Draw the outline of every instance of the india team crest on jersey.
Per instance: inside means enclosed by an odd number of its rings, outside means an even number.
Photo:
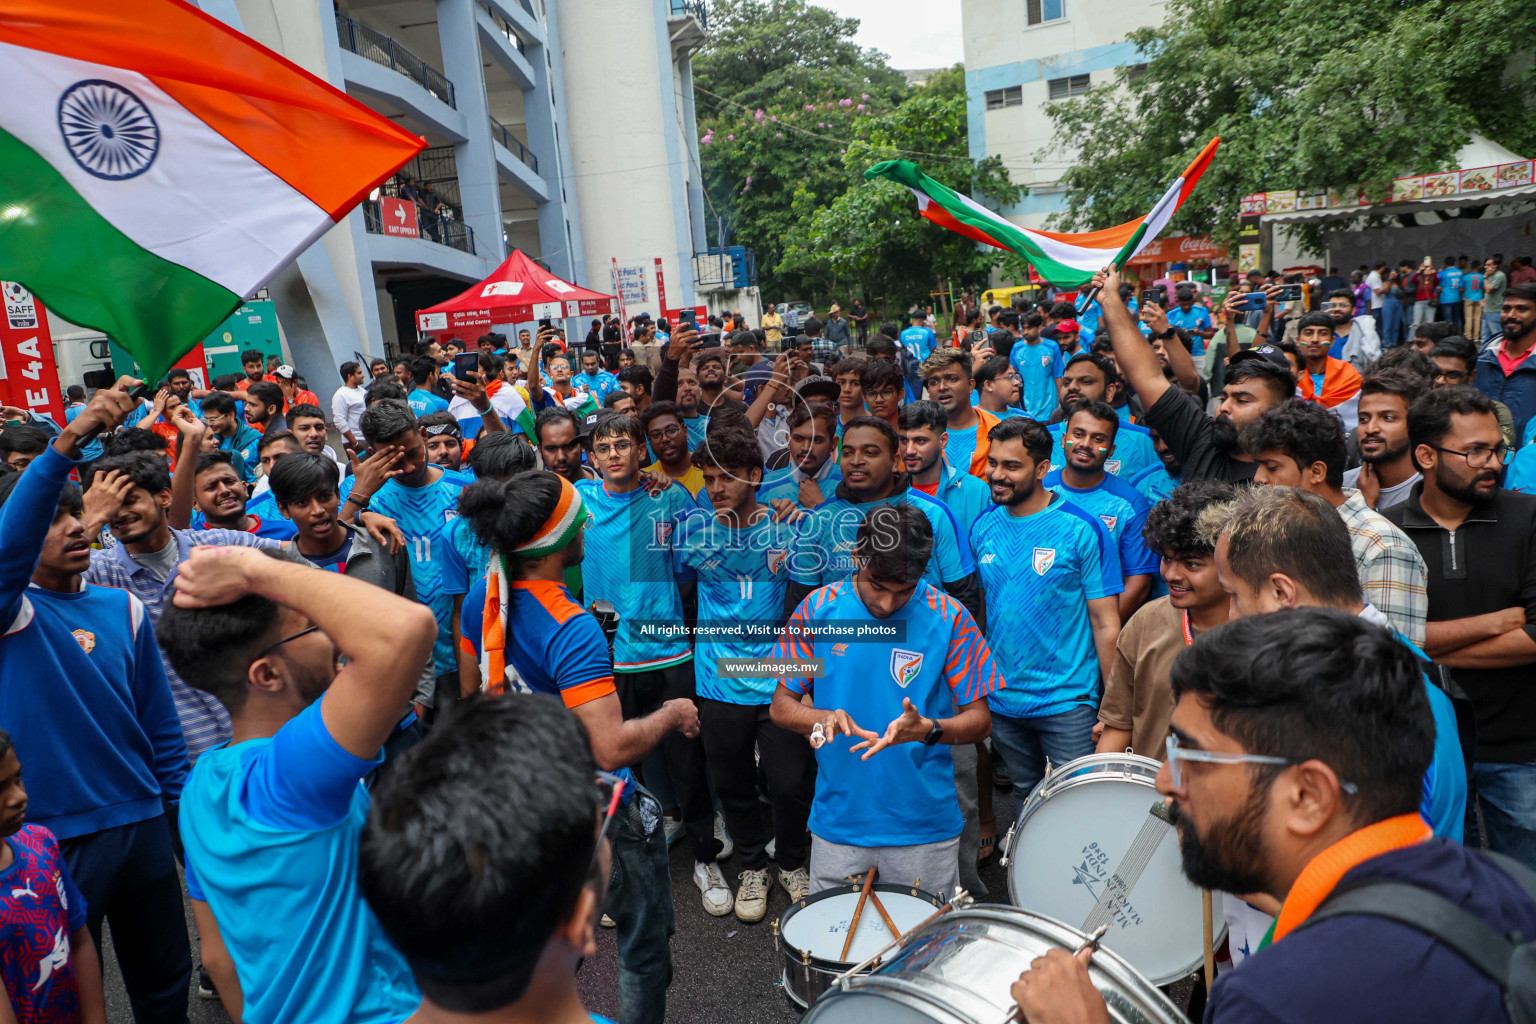
[[[1042,354],[1040,357],[1040,364],[1042,368],[1049,368],[1052,363],[1052,356],[1049,354]]]
[[[96,637],[94,633],[83,629],[76,629],[72,631],[72,635],[85,653],[90,654],[96,645]]]
[[[1099,517],[1108,531],[1114,530],[1118,521],[1118,516],[1114,515],[1107,515],[1101,514]]]
[[[1032,566],[1037,575],[1044,576],[1054,564],[1056,553],[1055,548],[1045,548],[1037,547],[1033,549]]]
[[[654,542],[657,547],[665,547],[669,540],[673,527],[673,523],[669,520],[659,520],[653,522],[653,538]]]
[[[1118,475],[1122,464],[1121,460],[1115,459],[1105,461],[1104,469],[1108,473]]]
[[[922,653],[909,651],[901,649],[893,649],[891,654],[890,669],[892,677],[899,687],[905,688],[918,677],[922,668],[923,657]]]
[[[778,574],[787,558],[788,553],[787,549],[768,549],[766,552],[766,562],[768,570],[773,574]]]

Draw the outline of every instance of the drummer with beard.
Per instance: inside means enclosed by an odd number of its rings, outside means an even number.
[[[810,737],[818,767],[811,811],[810,890],[815,894],[876,869],[879,880],[917,887],[937,895],[953,893],[959,882],[959,845],[963,825],[950,746],[980,743],[991,731],[987,695],[1004,685],[986,640],[963,604],[923,579],[934,543],[931,523],[920,510],[903,504],[872,507],[858,528],[855,543],[856,574],[817,589],[801,601],[786,625],[773,657],[779,661],[820,661],[819,676],[786,674],[775,689],[770,712],[774,725]],[[863,635],[828,634],[832,626],[862,628]]]
[[[1296,381],[1290,371],[1266,359],[1247,359],[1228,365],[1215,419],[1207,415],[1196,399],[1166,378],[1156,354],[1137,328],[1136,321],[1119,296],[1120,275],[1112,268],[1094,275],[1093,284],[1101,288],[1100,299],[1103,310],[1101,329],[1112,341],[1116,362],[1123,378],[1136,392],[1145,411],[1140,424],[1157,432],[1181,467],[1181,482],[1210,478],[1234,482],[1252,481],[1256,464],[1238,446],[1239,431],[1296,394]]]
[[[1251,616],[1203,634],[1175,660],[1169,675],[1175,703],[1164,763],[1156,777],[1179,833],[1183,871],[1192,884],[1214,890],[1264,893],[1281,905],[1275,927],[1243,965],[1216,978],[1203,1019],[1209,1024],[1386,1021],[1505,1021],[1502,987],[1434,935],[1429,914],[1394,893],[1392,906],[1411,909],[1406,922],[1360,913],[1336,913],[1339,894],[1370,892],[1370,882],[1392,881],[1443,899],[1491,929],[1488,942],[1509,949],[1507,936],[1536,936],[1536,902],[1511,872],[1523,869],[1433,833],[1419,813],[1424,775],[1435,751],[1435,726],[1418,656],[1387,629],[1340,609],[1310,607]],[[1010,990],[1028,1024],[1107,1024],[1111,1018],[1087,971],[1092,954],[1055,949],[1034,961]]]

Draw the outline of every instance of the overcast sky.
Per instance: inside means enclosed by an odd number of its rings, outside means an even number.
[[[862,23],[855,40],[862,46],[876,48],[888,54],[893,67],[903,70],[949,66],[963,59],[960,19],[960,0],[812,0],[819,5],[827,7],[846,17],[858,17]]]

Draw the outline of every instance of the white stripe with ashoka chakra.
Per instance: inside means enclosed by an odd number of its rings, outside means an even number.
[[[144,76],[137,73],[0,42],[0,80],[26,86],[8,97],[0,126],[45,159],[94,210],[141,248],[217,283],[244,299],[268,278],[273,268],[289,261],[334,224],[326,212],[202,121]],[[103,179],[87,171],[72,154],[59,125],[59,100],[71,87],[88,80],[108,81],[129,91],[151,111],[159,130],[158,150],[146,171],[122,180]]]
[[[585,514],[584,505],[579,493],[572,489],[572,499],[561,518],[550,529],[540,531],[535,537],[525,544],[514,549],[514,553],[521,553],[544,546],[561,536],[573,525],[578,515]]]

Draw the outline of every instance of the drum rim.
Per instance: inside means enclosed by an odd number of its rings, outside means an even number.
[[[862,883],[850,883],[830,888],[791,903],[775,922],[787,961],[801,967],[807,966],[838,974],[860,961],[846,961],[826,959],[813,954],[808,954],[790,941],[784,934],[784,923],[801,910],[810,905],[838,895],[852,894],[856,896],[862,891]],[[875,892],[913,897],[931,905],[936,909],[946,906],[946,902],[933,894],[915,887],[877,881],[871,888]]]
[[[1161,770],[1161,763],[1155,759],[1124,752],[1086,755],[1055,767],[1032,791],[1024,803],[1004,845],[1003,856],[1012,864],[1029,818],[1050,798],[1078,787],[1100,782],[1113,781],[1129,782],[1155,789],[1156,774]],[[1144,975],[1156,986],[1165,985],[1189,976],[1204,963],[1203,948],[1192,961],[1174,973],[1154,978]],[[1008,906],[1050,920],[1056,920],[1020,905],[1012,870],[1006,870],[1005,877],[1008,893]],[[1225,918],[1214,920],[1213,947],[1219,947],[1227,932]],[[1109,771],[1083,772],[1085,768],[1102,767],[1107,769],[1117,764],[1129,764],[1139,771],[1115,773]],[[1150,768],[1151,775],[1142,774]]]
[[[989,904],[957,909],[922,929],[914,931],[904,948],[928,932],[963,920],[989,920],[1025,928],[1068,950],[1075,948],[1087,939],[1087,935],[1073,926],[1044,914],[1014,906]],[[1122,992],[1135,989],[1144,1002],[1148,1000],[1176,1020],[1184,1019],[1182,1011],[1159,988],[1164,984],[1141,973],[1122,956],[1104,946],[1095,952],[1090,968],[1097,967],[1119,985]],[[876,991],[909,995],[929,1005],[944,1006],[941,1001],[916,988],[904,978],[888,978],[877,973],[850,976],[828,992]],[[1061,929],[1062,935],[1053,935],[1037,926],[1038,922]]]

